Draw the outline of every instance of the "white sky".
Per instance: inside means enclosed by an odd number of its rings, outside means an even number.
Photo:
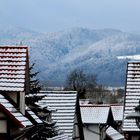
[[[124,31],[140,31],[140,0],[0,0],[0,25],[12,26],[25,27],[23,28],[33,29],[39,31],[46,32],[62,30],[67,28],[76,27],[86,27],[95,29],[104,28],[111,28],[120,29]]]

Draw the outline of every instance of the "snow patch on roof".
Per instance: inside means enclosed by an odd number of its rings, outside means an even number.
[[[56,124],[59,128],[61,130],[70,138],[68,139],[72,139],[73,135],[74,122],[75,118],[76,106],[77,96],[77,92],[63,91],[44,91],[40,93],[38,95],[40,94],[42,97],[42,93],[43,94],[47,96],[43,98],[43,99],[38,102],[38,105],[42,107],[47,105],[48,108],[53,110],[52,113],[52,120],[57,123]]]
[[[109,113],[110,106],[82,106],[80,107],[81,111],[81,115],[83,123],[92,124],[106,124],[107,122],[108,117]]]

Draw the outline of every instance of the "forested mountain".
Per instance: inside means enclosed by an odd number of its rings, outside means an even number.
[[[36,62],[36,69],[40,71],[40,77],[41,81],[46,82],[51,85],[63,85],[65,82],[67,74],[74,69],[79,68],[84,70],[88,73],[92,73],[97,75],[98,82],[105,85],[116,86],[123,86],[125,81],[126,62],[129,60],[125,59],[117,59],[117,56],[121,56],[130,55],[140,54],[140,35],[137,35],[123,32],[118,30],[110,29],[95,30],[91,29],[83,28],[75,28],[53,33],[40,33],[26,29],[20,28],[0,28],[0,45],[17,45],[21,44],[29,46],[30,55],[30,59],[32,62]]]

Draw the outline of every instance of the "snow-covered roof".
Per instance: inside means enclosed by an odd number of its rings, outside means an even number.
[[[50,109],[53,110],[52,113],[52,120],[56,122],[56,124],[59,128],[60,130],[64,131],[65,135],[66,134],[71,140],[73,136],[73,133],[74,123],[76,110],[77,92],[71,91],[43,91],[45,92],[41,92],[41,96],[43,94],[47,96],[42,99],[42,100],[38,102],[38,106],[39,105],[43,107],[46,106]]]
[[[14,107],[4,96],[0,94],[0,108],[1,112],[2,110],[6,113],[7,113],[10,118],[11,118],[21,127],[31,126],[32,124],[28,118],[27,118]]]
[[[28,107],[26,105],[26,114],[30,116],[31,119],[33,119],[33,121],[37,124],[43,123],[42,120],[40,120],[38,116]]]
[[[85,106],[80,106],[82,121],[83,123],[88,124],[106,124],[108,119],[109,114],[110,106],[101,106],[87,105],[83,105]]]
[[[121,105],[111,105],[111,110],[113,115],[113,119],[116,121],[122,121],[123,119],[123,106]]]
[[[124,140],[124,136],[117,131],[113,128],[110,126],[111,127],[107,128],[106,133],[112,140]]]
[[[139,104],[140,96],[140,62],[136,61],[134,62],[128,62],[127,71],[126,88],[125,97],[124,108],[123,125],[123,130],[126,131],[140,131],[140,130],[137,126],[135,120],[126,119],[126,116],[131,113],[134,112],[134,108]]]
[[[50,138],[47,139],[49,140],[71,140],[67,135],[63,134],[59,135],[58,135],[54,137]]]
[[[24,91],[25,85],[25,78],[26,66],[28,54],[28,50],[27,47],[20,47],[4,46],[0,46],[0,90],[3,91]]]

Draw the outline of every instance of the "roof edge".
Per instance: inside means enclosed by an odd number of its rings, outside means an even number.
[[[22,128],[26,127],[22,124],[21,123],[21,122],[14,117],[10,112],[10,111],[7,110],[4,106],[0,104],[0,107],[2,110],[3,111],[7,114],[8,114],[8,115],[12,120],[13,118],[13,120],[16,124]]]

